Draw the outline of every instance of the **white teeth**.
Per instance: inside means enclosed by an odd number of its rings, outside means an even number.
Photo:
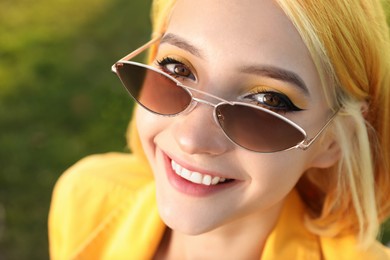
[[[190,181],[195,183],[200,184],[202,183],[202,177],[203,177],[200,173],[196,172],[194,172],[191,174]]]
[[[220,177],[214,177],[212,180],[211,184],[214,185],[219,183],[220,179]]]
[[[203,177],[202,184],[207,185],[211,185],[212,178],[210,177],[212,176],[206,175]]]
[[[202,174],[198,172],[193,172],[181,166],[174,161],[172,159],[171,164],[172,168],[175,172],[177,174],[187,180],[197,184],[201,184],[209,186],[210,185],[215,185],[222,182],[226,181],[226,178],[217,177],[217,176],[213,177],[209,175]]]
[[[178,170],[178,171],[175,172],[180,173],[179,175],[188,180],[192,179],[191,178],[191,174],[192,175],[190,171],[184,168],[180,167]]]

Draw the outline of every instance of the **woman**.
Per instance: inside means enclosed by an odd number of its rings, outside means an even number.
[[[388,27],[379,1],[315,1],[272,0],[218,1],[165,0],[153,2],[153,40],[114,64],[113,69],[138,104],[130,139],[133,155],[109,154],[90,157],[78,163],[62,176],[55,189],[49,221],[52,259],[370,259],[390,259],[390,253],[375,240],[380,222],[389,216],[390,96]],[[133,62],[144,53],[149,53],[149,66]]]

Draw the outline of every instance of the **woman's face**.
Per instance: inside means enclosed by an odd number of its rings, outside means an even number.
[[[159,47],[156,59],[163,64],[165,70],[172,71],[176,68],[184,69],[188,76],[187,82],[199,89],[228,100],[237,100],[241,97],[250,95],[248,102],[268,107],[281,103],[274,102],[282,97],[283,105],[273,108],[305,129],[309,137],[313,137],[324,124],[329,116],[329,108],[325,102],[316,70],[308,51],[294,26],[274,1],[270,0],[219,1],[199,0],[178,0],[171,17],[165,38]],[[276,219],[284,199],[307,168],[315,167],[324,150],[318,141],[306,151],[296,149],[268,154],[251,152],[236,145],[229,141],[214,120],[211,106],[199,103],[191,112],[174,117],[163,117],[155,115],[141,108],[137,110],[137,124],[142,144],[155,175],[158,205],[161,216],[169,227],[188,234],[200,234],[254,215],[264,219]],[[265,92],[271,93],[272,98],[266,103],[262,104],[259,97]],[[302,81],[305,87],[299,86],[298,81]],[[197,184],[202,180],[206,184]],[[185,176],[181,177],[177,172]]]

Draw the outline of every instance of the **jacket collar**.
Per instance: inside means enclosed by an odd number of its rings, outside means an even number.
[[[269,236],[265,245],[262,256],[262,260],[277,259],[311,259],[313,260],[322,259],[321,252],[320,242],[318,237],[308,231],[304,224],[304,205],[299,196],[297,191],[293,190],[288,196],[285,201],[285,204],[274,229]]]

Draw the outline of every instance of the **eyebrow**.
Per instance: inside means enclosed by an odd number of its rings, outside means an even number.
[[[200,58],[204,59],[204,56],[201,51],[193,45],[189,43],[189,42],[177,35],[170,33],[166,34],[165,34],[161,40],[160,44],[165,43],[167,43],[178,47],[189,52],[190,53]]]
[[[253,74],[274,79],[283,81],[291,83],[302,91],[303,91],[305,95],[309,96],[309,91],[305,83],[301,77],[297,74],[294,72],[274,66],[264,65],[255,66],[257,65],[254,66],[244,66],[240,68],[240,71],[244,73]]]
[[[305,95],[309,96],[309,91],[304,81],[299,75],[294,72],[288,70],[273,66],[265,65],[255,65],[251,66],[244,66],[240,68],[241,73],[253,74],[274,79],[283,81],[291,83],[295,86],[299,88]],[[177,35],[171,33],[167,33],[162,37],[160,44],[166,43],[173,45],[190,53],[204,60],[204,56],[201,50],[196,47],[181,37]]]

